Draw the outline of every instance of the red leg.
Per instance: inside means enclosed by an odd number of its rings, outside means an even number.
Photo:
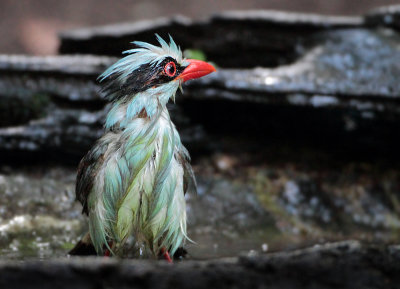
[[[161,247],[161,252],[164,258],[166,259],[168,263],[173,263],[173,260],[172,260],[168,251],[164,246],[162,249]]]
[[[110,257],[111,255],[111,251],[109,249],[105,249],[104,253],[104,257]],[[113,241],[109,241],[111,242],[108,242],[109,247],[111,248],[113,244]]]

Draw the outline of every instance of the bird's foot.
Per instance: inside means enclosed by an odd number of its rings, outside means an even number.
[[[165,258],[168,263],[173,263],[173,260],[172,260],[168,251],[164,246],[162,249],[161,247],[161,253],[164,258]]]
[[[104,257],[110,257],[111,255],[111,250],[106,248],[104,252]],[[113,245],[113,241],[112,241],[108,242],[109,249],[110,247],[111,249]]]

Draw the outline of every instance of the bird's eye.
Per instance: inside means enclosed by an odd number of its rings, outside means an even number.
[[[176,74],[176,66],[174,62],[172,61],[168,62],[164,67],[164,72],[165,72],[167,76],[172,77]]]

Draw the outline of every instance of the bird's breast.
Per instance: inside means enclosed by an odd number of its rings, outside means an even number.
[[[140,232],[146,236],[156,236],[166,220],[171,215],[170,210],[171,206],[177,206],[177,201],[174,197],[176,193],[183,197],[183,169],[181,165],[175,157],[176,151],[180,144],[179,136],[168,115],[162,114],[156,121],[145,118],[138,119],[136,125],[140,125],[141,127],[130,128],[130,134],[126,135],[125,144],[120,160],[118,171],[123,172],[125,168],[129,168],[129,178],[121,178],[128,181],[124,185],[124,192],[118,204],[117,213],[118,218],[117,225],[118,238],[124,239],[134,227],[136,231]],[[183,205],[179,204],[179,209]]]

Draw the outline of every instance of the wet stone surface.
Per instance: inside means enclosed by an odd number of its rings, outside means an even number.
[[[366,24],[370,26],[376,27],[377,26],[390,27],[395,29],[398,30],[400,29],[400,6],[398,5],[391,5],[393,6],[388,6],[380,7],[371,11],[366,15],[365,20]]]
[[[172,35],[177,43],[186,49],[198,49],[204,52],[213,61],[223,67],[255,67],[259,66],[272,67],[293,62],[296,58],[300,57],[305,48],[311,44],[309,36],[316,32],[333,29],[360,27],[363,23],[362,17],[334,17],[306,14],[265,11],[232,11],[216,14],[197,22],[181,16],[173,18],[168,21],[164,18],[155,20],[153,26],[147,21],[117,25],[109,25],[93,29],[87,28],[68,31],[61,34],[60,54],[87,53],[99,55],[107,55],[120,56],[120,52],[129,48],[129,42],[133,39],[141,39],[147,42],[154,43],[154,33],[158,33],[162,36]]]
[[[22,259],[37,257],[44,258],[65,256],[77,240],[87,229],[85,216],[81,215],[81,206],[74,199],[75,170],[61,167],[43,167],[28,167],[22,170],[16,170],[5,167],[0,175],[0,192],[3,197],[0,206],[1,217],[0,224],[0,249],[4,257]],[[240,235],[259,228],[263,225],[274,227],[273,223],[265,221],[267,214],[263,207],[258,203],[257,198],[250,188],[239,182],[233,184],[226,179],[208,176],[199,178],[199,196],[188,196],[189,233],[200,245],[188,243],[192,257],[202,259],[207,257],[230,256],[233,249],[229,250],[222,245],[220,254],[218,248],[220,240],[233,243]],[[248,250],[256,246],[260,248],[262,242],[267,242],[260,238],[236,244],[238,250]],[[205,234],[208,238],[204,243],[202,238]]]
[[[233,155],[216,154],[210,159],[201,158],[196,161],[194,168],[198,177],[199,191],[197,196],[189,195],[187,199],[188,205],[188,233],[195,244],[187,242],[188,259],[204,259],[225,256],[234,256],[241,252],[281,250],[329,240],[338,240],[350,238],[371,242],[392,242],[397,240],[400,227],[398,200],[399,196],[392,194],[399,185],[400,176],[398,170],[382,167],[378,169],[370,164],[344,164],[334,169],[312,163],[273,162],[269,165],[249,165],[248,161]],[[47,258],[64,255],[87,229],[86,217],[81,214],[81,206],[74,201],[75,169],[55,166],[29,166],[22,169],[2,167],[0,177],[0,190],[3,197],[0,203],[1,220],[0,225],[0,249],[3,255],[13,259],[25,259],[35,257]]]
[[[389,288],[400,281],[398,274],[400,257],[398,245],[385,247],[369,245],[363,245],[355,241],[348,241],[322,245],[294,251],[263,255],[252,255],[225,259],[202,261],[191,261],[179,263],[172,266],[163,262],[136,260],[101,259],[87,258],[62,259],[45,262],[30,261],[22,263],[0,261],[0,285],[4,288],[19,288],[28,286],[32,288],[86,288],[90,287],[103,288],[207,288],[214,286],[221,288],[265,288],[327,288]]]
[[[177,95],[178,109],[174,108],[171,113],[186,143],[201,149],[207,141],[207,132],[202,129],[203,123],[209,121],[205,115],[194,122],[190,111],[186,110],[187,105],[202,106],[201,111],[211,109],[206,101],[225,102],[227,106],[234,102],[245,105],[250,103],[264,105],[266,110],[274,105],[291,107],[294,111],[300,107],[310,107],[318,109],[337,110],[335,118],[343,118],[342,127],[349,132],[361,127],[379,127],[383,134],[391,135],[390,131],[396,128],[400,110],[399,103],[400,87],[396,77],[400,72],[399,36],[394,29],[378,27],[370,28],[363,26],[359,19],[323,18],[314,15],[293,15],[285,20],[285,15],[250,12],[242,14],[233,12],[215,16],[209,21],[198,25],[236,30],[236,25],[251,32],[258,31],[253,25],[275,25],[284,29],[299,27],[298,41],[307,42],[290,63],[269,69],[262,63],[251,69],[238,69],[243,65],[239,63],[231,69],[218,68],[218,72],[186,86],[184,95]],[[52,151],[58,157],[64,154],[79,158],[102,133],[102,122],[109,107],[105,106],[96,77],[109,65],[115,61],[115,57],[95,56],[64,55],[50,57],[0,56],[0,112],[0,151],[13,152],[30,152],[35,153]],[[76,34],[77,47],[86,38],[102,42],[107,41],[97,35],[115,37],[117,26],[112,28],[102,28],[71,32],[71,39]],[[134,39],[153,37],[151,24],[147,23],[134,29],[128,24],[122,31]],[[246,47],[238,46],[237,50],[243,55],[258,56],[261,51],[246,53]],[[196,43],[182,43],[177,40],[184,48],[199,48]],[[244,110],[241,114],[245,119],[254,117],[252,111]],[[261,44],[253,43],[253,48],[259,45],[263,55],[268,55]],[[287,51],[278,49],[280,56],[288,55]],[[301,34],[302,29],[313,32],[306,35]],[[187,21],[179,18],[184,28]],[[221,116],[215,116],[214,121],[220,121]],[[170,22],[162,20],[166,28]],[[224,64],[216,59],[217,66]],[[230,121],[220,125],[230,126]],[[205,57],[211,56],[205,49]],[[276,43],[272,39],[267,43]],[[240,57],[233,58],[247,61]],[[288,36],[283,39],[293,39]],[[119,47],[119,53],[124,49]]]

